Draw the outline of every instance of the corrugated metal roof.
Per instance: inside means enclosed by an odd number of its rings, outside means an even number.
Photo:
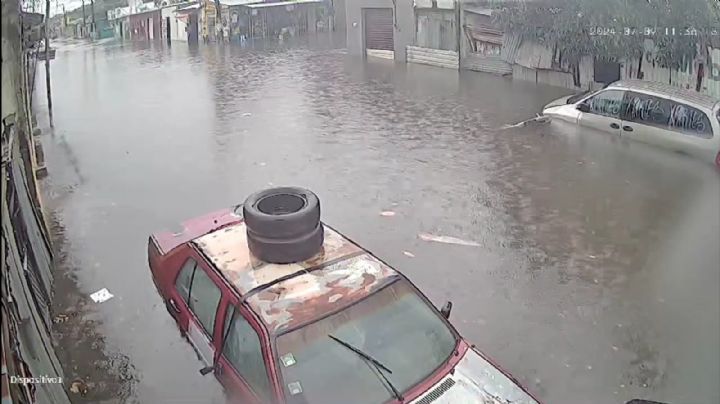
[[[313,3],[322,3],[322,0],[292,0],[290,1],[286,1],[271,3],[263,3],[249,4],[245,6],[251,8],[253,9],[264,8],[294,5]]]
[[[398,275],[396,271],[381,263],[361,248],[325,225],[325,237],[323,246],[320,252],[306,261],[288,264],[275,264],[263,262],[254,257],[247,247],[246,225],[242,222],[221,229],[197,238],[193,242],[248,304],[265,322],[273,332],[323,315],[332,308],[344,302],[354,301],[368,295],[386,279]]]
[[[501,57],[505,62],[510,63],[514,63],[521,41],[521,37],[519,35],[506,33],[503,37],[503,42],[501,50]]]
[[[636,90],[652,92],[667,96],[679,101],[684,101],[689,103],[693,103],[704,108],[712,109],[720,100],[704,94],[672,86],[668,84],[658,82],[639,80],[624,80],[612,83],[608,88],[620,88],[630,90]]]

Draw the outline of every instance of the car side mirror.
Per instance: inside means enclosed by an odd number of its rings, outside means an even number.
[[[207,366],[199,370],[200,374],[204,376],[212,372],[216,369],[216,366],[212,365],[214,366]]]
[[[442,308],[440,311],[444,318],[449,319],[451,311],[453,306],[452,302],[448,301]]]
[[[580,111],[585,113],[590,112],[590,108],[588,104],[584,103],[581,103],[576,106],[576,109]]]

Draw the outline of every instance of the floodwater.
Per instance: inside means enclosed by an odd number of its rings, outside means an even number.
[[[78,377],[89,383],[87,396],[73,394],[75,402],[224,402],[223,392],[212,376],[200,376],[201,363],[180,335],[151,283],[146,254],[147,235],[160,229],[175,229],[183,219],[242,202],[249,193],[276,184],[307,186],[321,197],[324,220],[408,275],[438,305],[453,300],[452,319],[462,333],[547,403],[620,403],[637,397],[677,403],[718,403],[720,397],[720,173],[710,165],[601,134],[579,131],[556,123],[509,130],[499,128],[534,116],[544,104],[568,91],[481,74],[349,57],[326,37],[255,48],[119,43],[60,45],[52,69],[55,129],[41,135],[50,176],[43,183],[60,267],[56,276],[55,312],[71,315],[55,329],[68,381]],[[460,238],[480,246],[443,244],[419,239],[419,233]],[[40,112],[45,109],[43,69],[39,69],[36,99]],[[87,295],[105,287],[116,297],[94,304]]]

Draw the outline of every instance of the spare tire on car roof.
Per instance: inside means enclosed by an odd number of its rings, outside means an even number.
[[[250,251],[259,259],[267,262],[284,264],[306,260],[321,250],[324,238],[324,231],[320,219],[320,203],[318,197],[312,192],[306,189],[295,187],[278,187],[260,191],[249,196],[243,204],[243,215],[247,230],[247,240]]]

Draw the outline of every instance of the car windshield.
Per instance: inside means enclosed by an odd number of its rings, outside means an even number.
[[[457,343],[456,336],[436,312],[430,308],[407,281],[399,280],[358,303],[324,319],[277,337],[277,349],[287,403],[327,404],[332,403],[381,403],[393,398],[392,389],[385,385],[382,377],[377,374],[380,370],[368,364],[362,356],[337,341],[342,341],[370,356],[391,372],[383,371],[386,377],[401,394],[430,375],[449,358]]]
[[[567,99],[567,104],[573,104],[577,102],[581,99],[587,96],[592,92],[590,91],[585,91],[578,94],[576,94],[572,96]]]

